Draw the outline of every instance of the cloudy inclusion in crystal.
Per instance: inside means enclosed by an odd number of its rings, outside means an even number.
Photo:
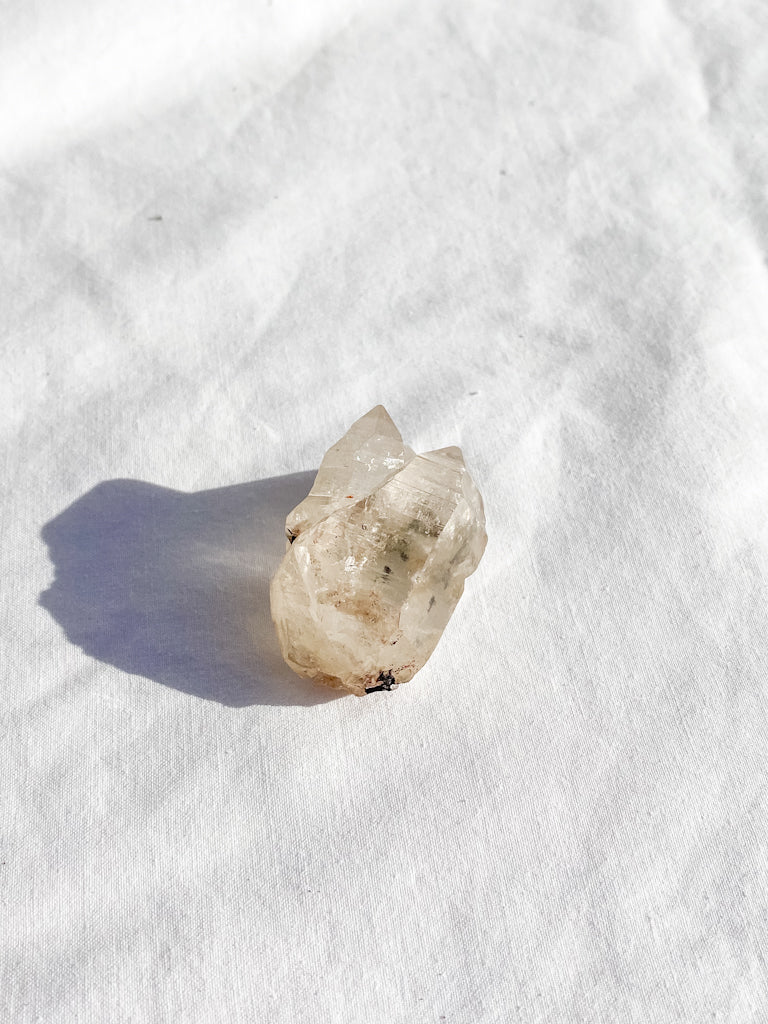
[[[271,609],[284,659],[299,674],[358,695],[393,687],[412,678],[431,655],[463,591],[465,579],[477,568],[487,540],[481,497],[466,468],[460,448],[452,447],[416,455],[405,443],[383,406],[377,406],[355,423],[325,455],[309,495],[286,518],[287,551],[271,583]]]

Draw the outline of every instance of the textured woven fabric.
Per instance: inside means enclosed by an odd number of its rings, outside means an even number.
[[[751,0],[331,2],[7,1],[0,12],[1,460],[0,1018],[10,1024],[267,1022],[275,1024],[760,1024],[768,1019],[768,270],[768,6]],[[488,552],[427,668],[396,692],[333,699],[283,667],[270,623],[267,584],[283,550],[283,517],[306,492],[324,450],[362,413],[382,401],[417,451],[459,443],[486,500]]]

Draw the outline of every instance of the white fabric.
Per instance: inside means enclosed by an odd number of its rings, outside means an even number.
[[[0,1020],[16,1023],[225,1022],[407,1024],[692,1024],[767,1021],[768,479],[768,6],[755,0],[543,0],[448,2],[69,0],[45,4],[6,0],[0,35],[0,159],[2,163],[2,655]],[[362,698],[329,699],[282,668],[269,617],[266,580],[281,556],[283,517],[305,492],[326,447],[376,402],[383,402],[415,449],[460,444],[486,499],[490,545],[433,659],[407,687]]]

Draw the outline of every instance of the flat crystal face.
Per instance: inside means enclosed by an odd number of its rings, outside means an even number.
[[[356,422],[342,439],[326,453],[309,495],[286,517],[287,552],[271,583],[272,614],[285,661],[299,674],[360,695],[379,689],[389,689],[412,678],[432,653],[463,591],[465,579],[476,569],[487,542],[482,500],[456,446],[416,456],[405,444],[386,410],[379,405]]]

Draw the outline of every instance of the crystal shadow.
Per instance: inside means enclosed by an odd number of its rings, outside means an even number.
[[[269,579],[284,551],[284,517],[310,489],[315,473],[307,472],[188,494],[137,480],[113,480],[100,483],[44,526],[41,533],[55,568],[55,579],[38,601],[63,629],[68,639],[93,658],[184,692],[229,706],[319,704],[337,696],[296,676],[283,664],[269,612]]]

